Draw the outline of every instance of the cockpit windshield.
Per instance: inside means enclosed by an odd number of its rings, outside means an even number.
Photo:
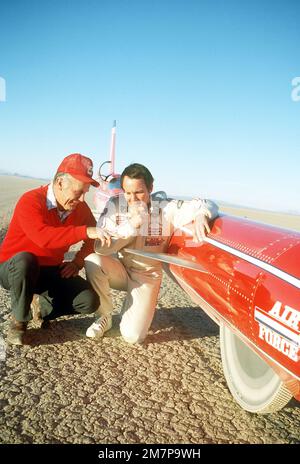
[[[121,189],[120,178],[121,177],[113,177],[108,183],[108,189],[111,190],[117,189]]]

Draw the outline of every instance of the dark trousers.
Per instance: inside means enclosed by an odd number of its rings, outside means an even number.
[[[99,297],[88,281],[79,276],[67,278],[62,278],[60,274],[60,270],[58,266],[40,266],[35,255],[27,252],[22,252],[17,254],[10,259],[0,264],[0,285],[11,292],[11,301],[12,313],[18,321],[29,321],[31,317],[30,305],[34,293],[41,295],[40,301],[41,307],[41,315],[46,320],[54,319],[63,315],[80,313],[85,314],[91,313],[97,310],[99,306]]]

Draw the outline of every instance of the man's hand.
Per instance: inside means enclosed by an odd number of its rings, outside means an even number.
[[[205,238],[206,234],[210,232],[210,227],[208,223],[208,219],[205,215],[201,214],[200,214],[196,216],[196,217],[194,225],[194,233],[193,240],[197,242],[202,242]]]
[[[63,262],[60,266],[60,273],[62,278],[67,278],[74,277],[78,275],[79,269],[76,263],[74,262]]]
[[[98,227],[87,227],[87,232],[88,238],[92,239],[96,239],[100,241],[102,247],[107,246],[109,247],[111,244],[111,237],[109,233],[103,229],[102,229]]]
[[[135,229],[139,229],[145,221],[146,217],[148,217],[147,205],[141,202],[136,202],[129,206],[128,213],[128,219],[130,223]]]

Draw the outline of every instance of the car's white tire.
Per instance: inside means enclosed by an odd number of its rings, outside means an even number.
[[[236,335],[226,326],[223,323],[220,327],[220,342],[222,362],[224,374],[229,388],[234,398],[242,408],[253,413],[257,413],[264,414],[276,411],[286,405],[293,395],[285,386],[280,378],[268,364],[262,359]]]

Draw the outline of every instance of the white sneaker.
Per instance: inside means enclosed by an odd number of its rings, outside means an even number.
[[[112,328],[112,317],[109,315],[105,315],[103,316],[102,316],[98,319],[88,328],[86,332],[86,336],[90,338],[99,338],[103,337],[104,333]]]

